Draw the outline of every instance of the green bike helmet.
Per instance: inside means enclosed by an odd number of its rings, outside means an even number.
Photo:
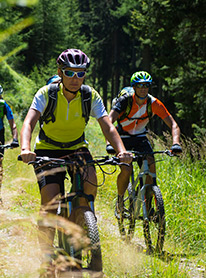
[[[130,82],[131,86],[135,86],[135,84],[140,83],[150,83],[151,85],[152,81],[152,78],[150,74],[145,71],[138,71],[140,72],[135,72],[132,76]]]

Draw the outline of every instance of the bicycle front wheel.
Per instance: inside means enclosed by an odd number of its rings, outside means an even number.
[[[81,261],[81,265],[82,269],[86,269],[91,271],[100,272],[102,271],[102,258],[100,241],[96,218],[94,214],[89,208],[85,207],[86,208],[80,208],[76,211],[75,215],[75,219],[74,222],[85,230],[86,234],[89,239],[89,245],[85,248],[78,250],[76,250],[75,255]]]
[[[118,222],[119,230],[121,237],[128,242],[132,240],[134,234],[135,228],[134,208],[133,205],[133,195],[134,195],[132,186],[131,181],[128,185],[128,187],[124,195],[123,204],[123,210],[119,217],[117,218]]]
[[[59,244],[60,250],[64,250],[64,252],[69,255],[69,257],[73,258],[75,262],[75,265],[70,267],[70,270],[92,272],[96,273],[96,277],[101,277],[102,269],[102,258],[101,249],[97,224],[95,214],[87,207],[78,207],[72,211],[72,213],[68,220],[71,221],[81,227],[85,231],[88,241],[80,243],[78,247],[73,244],[71,235],[67,235],[59,230]]]
[[[156,185],[152,185],[147,188],[145,196],[146,210],[147,210],[148,220],[143,220],[143,228],[145,240],[146,245],[149,252],[163,253],[162,252],[164,243],[165,231],[166,222],[165,221],[165,215],[164,204],[161,192],[158,186]]]

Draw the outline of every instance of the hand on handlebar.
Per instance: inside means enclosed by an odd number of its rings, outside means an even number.
[[[180,145],[178,144],[173,144],[171,148],[172,155],[173,154],[178,154],[182,153],[182,149]]]
[[[133,154],[129,152],[125,151],[126,152],[122,152],[118,153],[117,157],[120,159],[120,162],[126,163],[128,164],[132,162],[133,158]]]
[[[30,162],[31,161],[35,161],[36,159],[36,153],[32,152],[28,150],[23,150],[21,153],[21,157],[23,162],[26,163]]]

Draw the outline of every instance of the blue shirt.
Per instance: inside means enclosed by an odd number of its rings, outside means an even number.
[[[4,102],[4,106],[5,114],[8,120],[10,120],[14,118],[13,115],[13,113],[10,107],[6,102],[5,100]],[[4,117],[0,118],[0,129],[1,131],[4,127],[3,118]]]

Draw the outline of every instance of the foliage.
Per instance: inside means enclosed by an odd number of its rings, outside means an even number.
[[[55,61],[61,51],[67,48],[79,48],[86,52],[91,60],[91,65],[87,80],[102,94],[105,107],[123,86],[129,85],[129,80],[132,73],[137,70],[146,70],[150,72],[154,81],[151,93],[160,98],[177,121],[185,136],[195,137],[194,125],[205,129],[205,99],[204,95],[205,89],[205,45],[206,41],[205,8],[205,1],[201,0],[193,1],[145,0],[114,0],[97,2],[93,0],[50,1],[46,0],[41,0],[35,5],[30,5],[34,2],[25,1],[24,7],[18,0],[16,5],[9,6],[6,1],[1,2],[0,22],[1,36],[7,35],[7,38],[0,42],[1,46],[0,58],[7,62],[13,70],[30,77],[36,84],[34,91],[45,82],[48,76],[56,73]],[[159,124],[156,131],[159,135],[162,131],[163,127]],[[21,29],[15,28],[21,25],[24,20],[28,20]],[[4,85],[5,76],[1,76],[3,85]]]
[[[34,82],[23,75],[16,72],[6,63],[1,63],[0,72],[0,76],[1,80],[4,80],[4,83],[2,84],[4,88],[4,97],[5,99],[9,104],[12,108],[13,112],[18,113],[19,116],[23,119],[25,116],[33,98],[34,92],[33,94],[33,89],[35,86]]]

